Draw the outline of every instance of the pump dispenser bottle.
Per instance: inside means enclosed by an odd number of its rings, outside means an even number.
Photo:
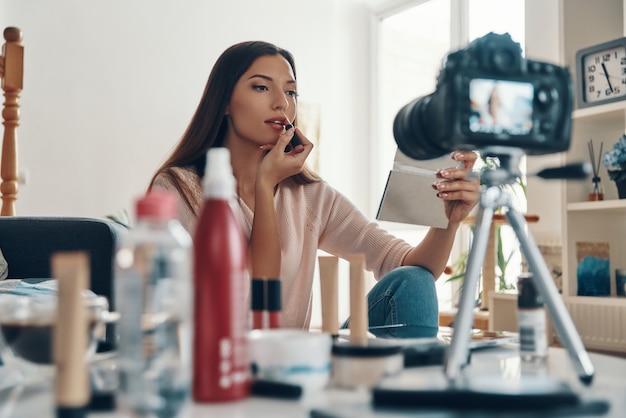
[[[194,354],[193,397],[196,402],[219,402],[236,400],[248,396],[250,382],[248,344],[247,340],[249,307],[245,299],[245,290],[249,283],[247,268],[247,243],[238,218],[234,211],[235,182],[230,161],[230,151],[225,148],[211,148],[207,154],[206,173],[203,182],[205,199],[194,237],[194,279],[195,295],[194,318]]]

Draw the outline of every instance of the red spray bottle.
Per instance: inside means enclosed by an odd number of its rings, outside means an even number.
[[[195,233],[194,242],[194,271],[195,303],[194,307],[193,398],[196,402],[222,402],[240,399],[249,395],[250,377],[247,333],[249,309],[245,299],[245,286],[249,284],[246,259],[247,253],[247,243],[237,216],[233,210],[233,201],[235,194],[235,182],[230,161],[230,151],[225,148],[211,148],[207,154],[206,172],[203,183],[205,200]]]

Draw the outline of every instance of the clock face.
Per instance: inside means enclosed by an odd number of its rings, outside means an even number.
[[[588,103],[597,103],[611,101],[621,97],[626,97],[626,46],[617,46],[583,56],[582,66],[584,81],[583,89],[584,101]]]

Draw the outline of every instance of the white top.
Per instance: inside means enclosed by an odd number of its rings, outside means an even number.
[[[323,181],[306,185],[299,185],[292,181],[288,180],[280,183],[274,196],[274,200],[279,227],[279,235],[282,254],[281,274],[283,311],[282,321],[284,327],[301,328],[308,329],[311,320],[313,279],[317,260],[318,249],[343,258],[355,253],[365,254],[366,267],[378,279],[391,270],[401,265],[404,258],[412,247],[407,242],[393,236],[369,219],[343,195]],[[252,226],[253,212],[239,199],[244,231],[249,239]],[[195,231],[196,217],[185,205],[181,205],[181,222],[191,232]],[[199,183],[199,176],[187,170],[176,168],[176,174],[189,182]],[[156,179],[154,187],[175,190],[173,185],[166,176],[161,175]]]

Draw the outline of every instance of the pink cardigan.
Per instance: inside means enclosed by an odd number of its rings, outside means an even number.
[[[280,183],[274,198],[276,211],[279,222],[279,233],[282,256],[281,277],[282,281],[283,327],[309,328],[312,308],[312,286],[317,259],[318,249],[343,258],[354,253],[364,253],[366,261],[366,268],[372,272],[377,280],[392,269],[400,266],[404,258],[412,247],[407,242],[393,236],[371,221],[343,195],[323,181],[306,185],[300,185],[288,180]],[[196,202],[202,202],[202,194],[198,176],[187,170],[177,168],[177,174],[194,187]],[[193,237],[197,216],[181,203],[180,220]],[[244,231],[249,239],[254,212],[239,198]],[[175,190],[167,177],[159,175],[153,187]]]

